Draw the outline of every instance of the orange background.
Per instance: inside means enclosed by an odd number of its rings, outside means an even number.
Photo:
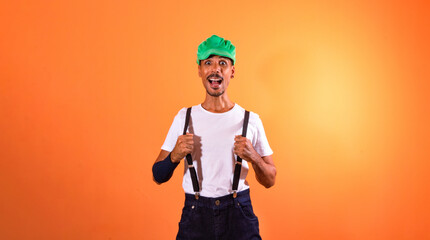
[[[226,1],[220,2],[186,1],[1,1],[0,11],[0,239],[174,239],[184,200],[181,184],[181,171],[177,171],[169,182],[160,186],[152,182],[151,167],[160,149],[173,118],[180,108],[198,104],[204,100],[204,90],[197,75],[196,52],[199,43],[214,33],[229,39],[237,46],[236,78],[230,83],[229,96],[242,106],[261,115],[273,151],[278,171],[276,186],[267,190],[257,183],[251,170],[249,177],[255,212],[259,217],[263,239],[391,239],[430,239],[429,135],[429,85],[429,5],[427,1],[314,1]]]

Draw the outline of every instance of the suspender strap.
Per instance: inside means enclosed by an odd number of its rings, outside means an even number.
[[[193,162],[191,154],[187,154],[186,156],[187,164],[188,162],[188,167],[190,171],[190,174],[193,186],[193,191],[194,189],[196,199],[198,199],[200,190],[199,189],[199,185],[197,177],[196,171],[193,165]],[[191,108],[190,106],[187,110],[183,135],[186,135],[186,132],[188,128],[191,112]]]
[[[233,181],[232,187],[233,193],[233,197],[236,198],[237,196],[237,192],[240,175],[242,164],[242,159],[238,156],[237,155],[237,160],[235,165]],[[249,111],[245,111],[244,121],[243,123],[242,136],[245,137],[246,137],[247,130],[249,119]]]

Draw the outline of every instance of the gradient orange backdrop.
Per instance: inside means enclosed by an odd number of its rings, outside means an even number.
[[[237,47],[236,77],[230,82],[229,95],[242,106],[260,114],[273,150],[278,172],[276,186],[267,190],[255,181],[253,172],[248,176],[255,211],[259,218],[263,239],[338,239],[353,240],[430,239],[430,206],[429,55],[429,5],[427,1],[313,1],[216,1],[1,1],[0,9],[0,239],[174,239],[184,200],[181,171],[176,171],[170,182],[159,186],[152,182],[151,167],[160,149],[174,116],[180,108],[198,104],[204,100],[204,90],[197,75],[196,52],[199,43],[214,33],[231,40]]]

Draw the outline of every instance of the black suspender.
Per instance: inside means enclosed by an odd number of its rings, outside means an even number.
[[[186,158],[190,172],[191,178],[196,199],[198,199],[199,198],[200,190],[198,181],[196,171],[193,165],[193,162],[191,154],[186,154]],[[238,156],[237,155],[237,160],[235,165],[233,181],[232,187],[233,193],[233,194],[234,199],[237,195],[238,182],[239,182],[240,175],[242,163],[242,159]],[[247,130],[249,119],[249,111],[245,111],[245,113],[242,132],[242,137],[246,137]],[[187,110],[183,135],[185,135],[188,128],[190,117],[191,112],[191,108],[190,106]]]
[[[233,181],[232,187],[233,193],[233,197],[236,198],[237,194],[238,185],[239,181],[242,164],[242,159],[238,156],[237,155],[237,160],[235,165]],[[244,121],[243,123],[242,136],[245,137],[246,137],[247,130],[249,119],[249,111],[245,111]]]
[[[190,171],[191,178],[193,186],[193,191],[194,189],[196,199],[200,198],[199,197],[199,191],[200,193],[199,185],[197,177],[196,171],[193,165],[193,162],[191,154],[187,154],[186,156],[187,164],[188,162],[188,167]],[[183,135],[186,135],[186,132],[188,128],[191,111],[191,107],[190,106],[187,110]]]

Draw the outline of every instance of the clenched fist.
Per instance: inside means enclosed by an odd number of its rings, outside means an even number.
[[[247,138],[240,135],[236,135],[238,136],[235,136],[234,150],[233,148],[234,154],[235,154],[244,160],[248,161],[246,162],[254,163],[256,159],[260,157],[253,147],[251,141]]]
[[[173,163],[177,163],[181,161],[186,155],[191,153],[193,150],[194,141],[193,140],[193,134],[189,133],[185,134],[187,135],[182,135],[178,137],[176,144],[174,148],[171,153],[171,160]]]

